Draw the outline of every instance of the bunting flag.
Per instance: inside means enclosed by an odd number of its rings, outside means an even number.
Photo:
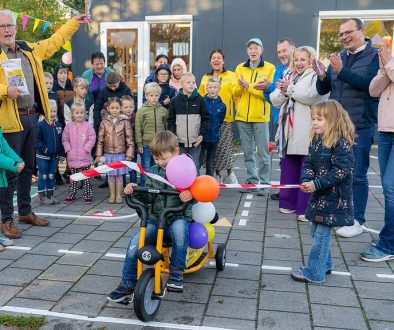
[[[33,31],[34,33],[37,28],[41,20],[37,18],[35,18],[34,22]]]
[[[19,15],[20,16],[22,17],[22,29],[25,30],[27,26],[29,19],[34,19],[33,30],[33,32],[35,32],[41,22],[43,22],[43,26],[41,30],[41,33],[45,33],[45,32],[52,23],[48,21],[43,20],[39,18],[32,17],[28,15],[23,15],[19,13],[12,11],[11,12],[12,14],[16,21]]]
[[[50,24],[50,22],[46,21],[45,22],[42,28],[42,33],[46,33],[45,32],[49,26]]]
[[[22,17],[22,29],[25,30],[26,28],[27,23],[29,18],[29,16],[25,15]]]

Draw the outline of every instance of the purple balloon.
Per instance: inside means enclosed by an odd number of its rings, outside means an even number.
[[[168,163],[166,167],[166,175],[169,182],[178,188],[185,189],[191,186],[196,178],[197,172],[196,167],[192,159],[185,155],[179,155],[172,158]]]
[[[207,244],[208,240],[208,233],[206,229],[202,224],[195,222],[194,222],[190,224],[189,229],[189,247],[195,249],[199,249],[203,247]]]

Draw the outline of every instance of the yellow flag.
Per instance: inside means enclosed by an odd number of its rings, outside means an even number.
[[[63,46],[61,47],[67,51],[70,51],[68,52],[72,51],[72,48],[71,43],[68,39]]]
[[[33,32],[34,32],[38,26],[41,20],[37,18],[36,17],[34,21]]]

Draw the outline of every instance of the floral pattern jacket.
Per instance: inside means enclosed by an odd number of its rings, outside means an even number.
[[[316,189],[309,202],[306,213],[306,218],[313,222],[333,227],[340,226],[349,226],[354,224],[352,186],[352,178],[354,166],[354,158],[352,148],[346,143],[344,139],[339,139],[334,147],[328,148],[323,145],[322,140],[322,136],[318,134],[311,142],[309,149],[309,154],[306,158],[302,178],[302,182],[313,182]]]

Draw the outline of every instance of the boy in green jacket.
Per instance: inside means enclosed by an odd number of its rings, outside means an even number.
[[[145,171],[147,171],[154,165],[154,161],[150,151],[150,144],[154,138],[155,134],[166,129],[168,113],[168,110],[166,109],[158,102],[161,94],[161,87],[155,81],[144,85],[144,91],[146,99],[147,100],[138,111],[136,115],[135,129],[136,139],[135,141],[137,145],[138,151],[141,155],[141,164]],[[141,186],[145,186],[145,177],[141,175]]]
[[[22,171],[25,165],[23,161],[14,151],[8,144],[3,135],[2,129],[0,127],[0,196],[2,196],[3,191],[8,185],[6,174],[6,170],[19,173]],[[0,252],[4,251],[4,247],[11,246],[14,244],[13,241],[7,238],[0,236]]]

